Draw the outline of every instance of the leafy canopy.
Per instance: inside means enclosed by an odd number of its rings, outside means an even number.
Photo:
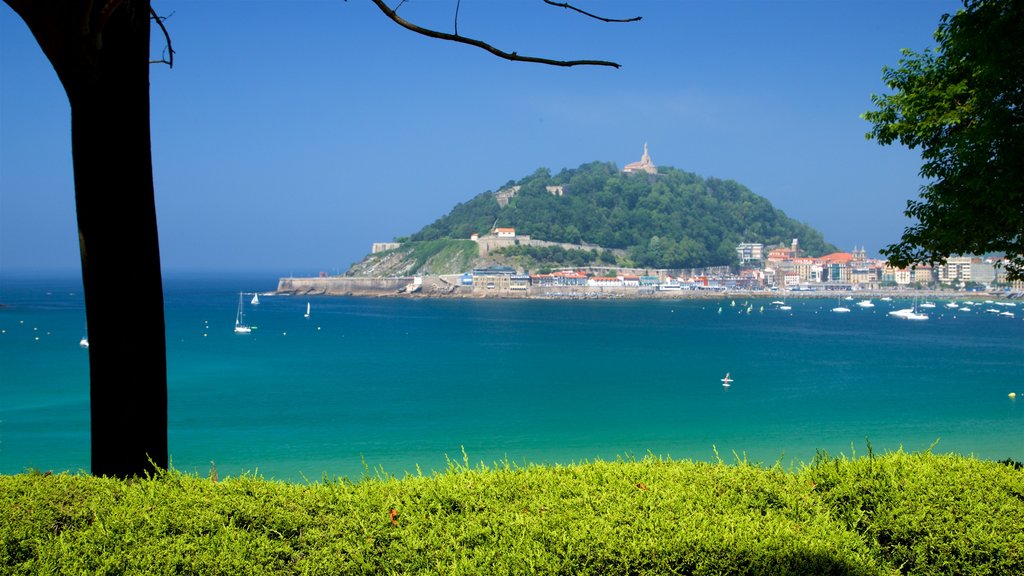
[[[581,243],[627,251],[630,261],[637,266],[659,268],[686,268],[733,264],[736,259],[735,247],[742,242],[761,242],[769,245],[790,243],[793,238],[799,238],[801,247],[810,255],[818,255],[837,250],[816,229],[788,217],[769,202],[735,181],[705,178],[669,167],[659,167],[659,175],[621,173],[613,163],[594,162],[553,174],[543,168],[516,182],[510,182],[503,188],[520,187],[505,207],[500,207],[493,193],[487,192],[455,207],[450,213],[411,236],[410,240],[430,240],[438,238],[467,238],[474,232],[483,234],[495,227],[514,227],[518,232],[540,240],[577,244]],[[549,188],[561,189],[561,193],[553,193]]]
[[[862,115],[874,125],[867,137],[885,145],[897,142],[911,149],[920,148],[923,162],[920,173],[927,180],[918,199],[909,201],[905,214],[918,222],[906,229],[900,241],[881,250],[891,264],[904,267],[921,262],[938,263],[955,254],[1005,253],[1007,271],[1010,279],[1024,279],[1024,64],[1024,0],[965,0],[963,10],[943,16],[934,37],[938,48],[920,53],[905,50],[897,68],[883,67],[883,77],[893,94],[871,96],[877,108]]]

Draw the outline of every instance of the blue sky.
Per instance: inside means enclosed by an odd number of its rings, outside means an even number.
[[[823,231],[827,239],[845,250],[863,244],[871,254],[900,235],[907,222],[901,213],[920,185],[918,152],[864,140],[869,125],[858,116],[871,107],[870,94],[884,92],[880,68],[897,63],[901,48],[928,48],[941,14],[958,8],[953,1],[579,1],[588,10],[615,17],[644,16],[639,24],[603,24],[535,0],[461,0],[458,32],[525,55],[616,60],[623,68],[557,68],[500,60],[476,48],[426,38],[398,28],[368,1],[153,1],[166,20],[176,52],[174,69],[154,65],[151,71],[153,155],[162,258],[165,270],[257,270],[279,275],[342,271],[369,251],[371,243],[414,232],[461,202],[546,166],[554,171],[596,160],[624,164],[638,159],[646,141],[655,163],[742,183],[790,215]],[[0,8],[0,269],[76,269],[78,264],[67,100],[53,71],[21,20],[5,5]],[[409,0],[399,12],[413,22],[451,32],[456,0]],[[162,37],[154,32],[154,57],[161,51]]]

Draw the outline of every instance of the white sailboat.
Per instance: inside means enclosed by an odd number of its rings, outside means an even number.
[[[918,312],[918,307],[916,297],[911,308],[902,309],[890,311],[888,314],[899,319],[910,320],[928,320],[930,316]]]
[[[234,332],[238,334],[247,334],[251,333],[251,328],[244,323],[243,295],[240,291],[239,298],[239,303],[235,323]]]
[[[727,372],[725,376],[721,381],[723,383],[723,387],[727,388],[731,386],[732,381],[734,380],[729,377],[730,373]]]
[[[89,347],[89,342],[87,336],[83,336],[79,343],[80,347],[84,349],[88,349]]]
[[[250,302],[251,305],[259,305],[258,293],[254,292],[254,296]]]
[[[837,297],[837,306],[831,309],[831,312],[838,313],[848,313],[852,311],[848,307],[842,306],[841,300]]]
[[[304,315],[305,318],[309,318],[310,316],[310,304],[308,301],[307,304],[306,311]]]

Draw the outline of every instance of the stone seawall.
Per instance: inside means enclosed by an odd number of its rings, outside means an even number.
[[[393,294],[414,282],[412,277],[379,278],[347,277],[314,277],[312,278],[280,278],[276,293],[280,294],[301,295],[382,295]]]

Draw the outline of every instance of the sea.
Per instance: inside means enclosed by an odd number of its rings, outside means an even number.
[[[962,294],[957,299],[975,301],[971,311],[947,308],[940,298],[927,321],[900,320],[887,312],[912,305],[910,300],[874,301],[871,309],[844,302],[851,313],[832,313],[836,297],[788,299],[786,311],[770,300],[735,295],[701,300],[507,300],[277,296],[274,274],[165,274],[170,450],[172,468],[206,477],[215,467],[219,478],[248,474],[288,482],[436,473],[455,465],[511,466],[552,465],[656,456],[678,460],[745,462],[796,469],[823,453],[852,457],[897,450],[951,452],[987,459],[1024,461],[1024,303],[986,302],[986,296]],[[89,471],[88,351],[78,344],[87,331],[80,278],[70,275],[0,276],[0,473]],[[114,321],[144,338],[147,325],[128,310]],[[251,334],[233,333],[240,292]]]

